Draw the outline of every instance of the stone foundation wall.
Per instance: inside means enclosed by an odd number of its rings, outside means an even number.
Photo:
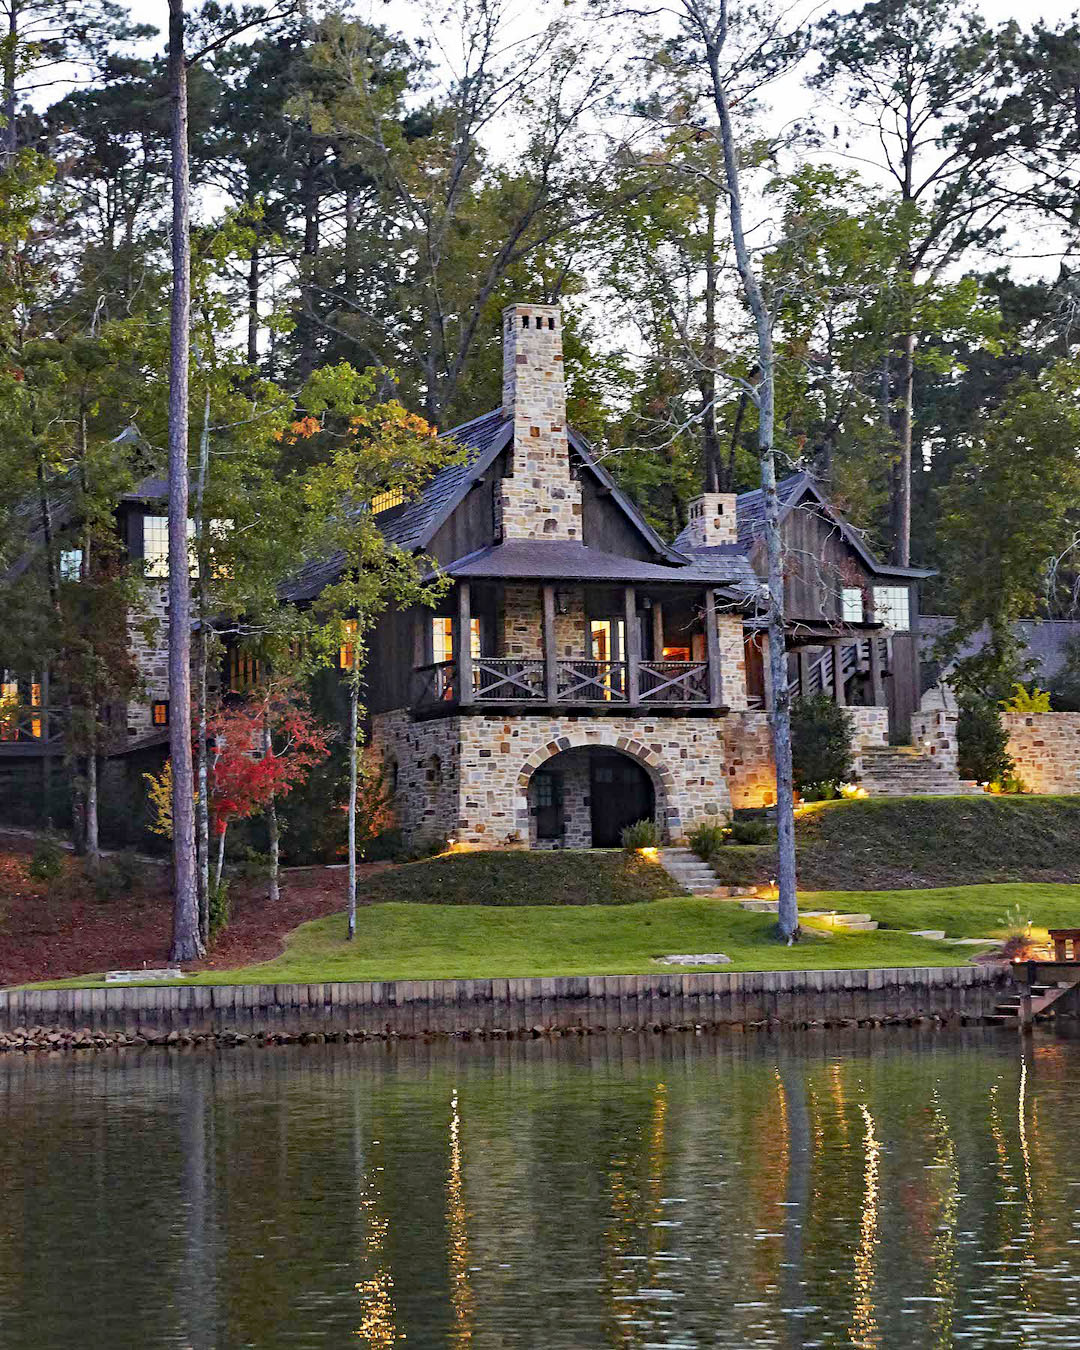
[[[724,720],[727,768],[732,809],[750,809],[774,805],[776,800],[775,772],[770,729],[767,713],[759,711],[731,712]]]
[[[658,823],[665,838],[679,839],[692,822],[730,813],[731,801],[725,757],[725,719],[667,717],[654,719],[626,716],[520,715],[478,714],[411,722],[406,711],[378,715],[373,721],[372,744],[385,762],[392,758],[396,765],[398,822],[410,842],[447,835],[473,847],[528,846],[532,824],[528,788],[533,772],[555,755],[571,749],[594,746],[620,750],[643,765],[653,781]],[[436,787],[431,783],[430,766],[433,755],[441,762],[441,783]]]
[[[721,673],[723,685],[723,702],[733,711],[745,711],[748,706],[744,635],[742,615],[717,613],[717,623]]]
[[[1015,762],[1017,774],[1031,791],[1042,794],[1080,794],[1080,713],[1061,712],[1040,714],[1002,713],[1002,722],[1008,734],[1008,751]]]
[[[846,709],[853,719],[853,773],[856,778],[862,776],[863,768],[861,752],[866,747],[878,745],[888,745],[889,729],[888,708],[876,707],[853,706]]]

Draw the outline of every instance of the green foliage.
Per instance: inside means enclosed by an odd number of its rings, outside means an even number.
[[[731,828],[725,820],[704,820],[694,825],[687,833],[687,841],[689,846],[698,857],[707,862],[725,844]]]
[[[621,846],[625,852],[633,852],[642,848],[656,848],[660,842],[659,834],[655,822],[650,819],[641,819],[623,828],[620,837]]]
[[[36,843],[27,871],[30,877],[38,881],[48,881],[58,879],[65,871],[65,855],[59,841],[49,836],[45,836]]]
[[[1015,767],[1007,749],[1008,737],[995,704],[969,696],[961,704],[957,728],[958,750],[958,771],[961,778],[987,783],[1006,779]]]
[[[791,716],[793,771],[795,786],[802,792],[814,785],[837,785],[849,777],[852,769],[852,750],[853,720],[849,713],[824,695],[793,700]]]
[[[1036,714],[1051,712],[1051,695],[1035,686],[1029,691],[1023,684],[1015,682],[1012,696],[1003,702],[1002,707],[1005,712]]]
[[[229,881],[224,878],[215,884],[211,882],[208,898],[209,910],[209,930],[212,937],[218,935],[227,928],[230,915]]]
[[[776,829],[766,821],[758,820],[742,820],[736,819],[732,821],[730,832],[730,845],[753,845],[757,846],[776,843]]]

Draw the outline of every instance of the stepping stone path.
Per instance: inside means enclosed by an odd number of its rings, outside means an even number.
[[[712,965],[730,963],[732,958],[722,953],[702,953],[696,954],[669,955],[657,958],[658,963],[667,965],[696,966]]]
[[[754,895],[754,887],[723,886],[711,867],[688,848],[663,848],[659,855],[661,864],[674,881],[683,889],[695,895],[707,895],[719,898],[734,898]]]

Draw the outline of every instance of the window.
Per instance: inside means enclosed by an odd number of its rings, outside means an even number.
[[[436,616],[432,620],[432,662],[438,664],[452,661],[454,657],[453,633],[454,619]],[[477,659],[482,655],[480,620],[474,617],[470,623],[470,647],[472,658]]]
[[[352,669],[355,653],[355,642],[347,641],[341,645],[339,652],[339,667],[343,670]],[[357,620],[349,619],[344,622],[344,627],[347,634],[355,635],[357,631]]]
[[[857,587],[844,587],[842,591],[842,620],[846,623],[861,623],[864,619],[864,601],[862,588]]]
[[[143,556],[146,576],[153,578],[168,578],[168,516],[143,516]]]
[[[0,740],[14,740],[17,735],[18,724],[19,690],[18,682],[7,677],[5,672],[5,677],[0,683]]]
[[[404,488],[399,486],[377,494],[372,498],[370,507],[372,514],[378,514],[403,504],[405,500]]]
[[[154,701],[151,706],[151,710],[152,724],[156,727],[165,727],[169,725],[169,705],[168,701]]]
[[[59,573],[61,581],[76,581],[80,580],[82,573],[83,552],[81,548],[61,550],[59,564]]]
[[[909,589],[904,586],[874,586],[874,605],[876,619],[892,631],[909,631],[910,624]]]

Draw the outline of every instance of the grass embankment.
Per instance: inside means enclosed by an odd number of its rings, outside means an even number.
[[[679,953],[723,952],[732,963],[695,969],[750,970],[859,968],[870,966],[937,966],[964,963],[971,952],[899,933],[830,933],[810,919],[804,941],[790,948],[774,939],[775,917],[746,911],[729,902],[696,898],[679,898],[615,906],[437,906],[390,902],[360,909],[355,942],[345,941],[344,918],[339,914],[303,925],[288,937],[285,952],[273,962],[231,970],[204,971],[192,977],[192,983],[266,983],[639,973],[685,969],[656,965],[656,957]],[[65,986],[94,984],[91,978],[61,983]]]
[[[947,887],[996,882],[1080,882],[1080,797],[966,796],[953,798],[921,797],[828,802],[805,808],[796,821],[800,885],[809,890],[882,890]],[[775,848],[725,845],[715,857],[716,870],[726,884],[751,884],[775,877]]]

